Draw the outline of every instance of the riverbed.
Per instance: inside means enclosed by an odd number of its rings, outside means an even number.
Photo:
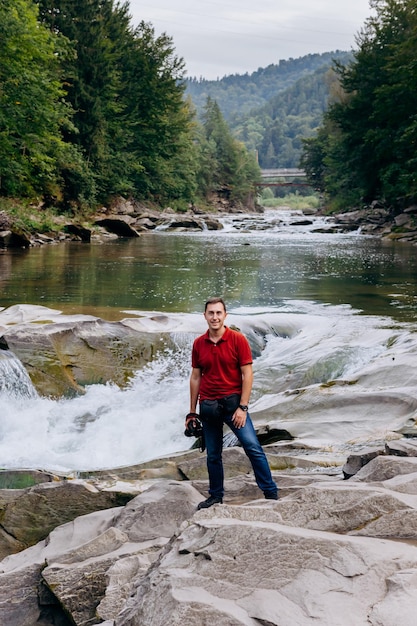
[[[211,295],[224,295],[230,310],[228,321],[241,328],[250,338],[255,349],[263,339],[254,363],[255,381],[250,410],[255,421],[287,430],[297,441],[340,458],[353,449],[395,436],[415,423],[417,404],[417,346],[416,325],[417,267],[415,247],[364,236],[359,233],[327,234],[325,218],[312,219],[310,224],[301,225],[302,216],[296,212],[272,211],[263,216],[225,217],[223,231],[191,233],[152,232],[136,239],[93,244],[67,243],[0,255],[0,305],[4,310],[16,304],[42,305],[71,314],[85,313],[110,320],[137,317],[153,319],[155,313],[164,313],[178,348],[159,355],[123,389],[110,384],[91,386],[82,397],[57,400],[39,397],[13,358],[1,359],[0,410],[0,462],[3,467],[43,468],[65,472],[128,465],[186,449],[190,443],[183,435],[183,419],[188,409],[189,354],[194,336],[205,328],[201,313],[204,301]]]

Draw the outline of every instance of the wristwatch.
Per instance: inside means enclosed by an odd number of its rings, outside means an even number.
[[[246,412],[248,411],[248,405],[244,405],[240,404],[239,407],[242,410]]]

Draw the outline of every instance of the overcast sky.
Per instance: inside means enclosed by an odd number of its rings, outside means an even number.
[[[251,73],[259,68],[278,63],[281,59],[296,58],[309,54],[338,50],[349,50],[355,46],[355,36],[371,13],[368,0],[245,0],[129,0],[132,23],[137,24],[142,20],[153,24],[157,36],[165,31],[173,40],[177,56],[183,57],[186,63],[187,75],[212,79],[221,78],[225,75]]]

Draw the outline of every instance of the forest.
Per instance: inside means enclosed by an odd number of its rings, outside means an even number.
[[[260,167],[304,167],[313,186],[325,196],[329,207],[340,210],[377,201],[393,207],[415,202],[417,184],[415,146],[417,138],[416,89],[417,0],[370,0],[373,13],[357,35],[357,48],[350,52],[338,51],[279,61],[250,74],[228,76],[216,81],[185,77],[185,61],[176,55],[174,43],[167,33],[157,37],[151,23],[132,25],[128,1],[104,0],[0,0],[0,201],[17,198],[75,212],[107,202],[119,195],[184,211],[195,202],[207,202],[214,192],[222,190],[234,201],[244,202],[260,175]]]
[[[302,140],[313,135],[321,123],[329,102],[334,84],[337,78],[333,69],[334,61],[345,64],[352,59],[351,53],[339,51],[320,54],[311,54],[295,59],[282,60],[265,68],[261,68],[251,74],[227,76],[217,81],[186,79],[186,91],[191,97],[198,114],[203,112],[207,96],[216,100],[234,136],[245,144],[249,151],[256,154],[261,168],[298,168],[303,148]]]
[[[184,61],[176,55],[172,39],[166,34],[156,37],[152,25],[142,22],[136,27],[132,26],[128,2],[121,3],[110,0],[0,0],[0,198],[41,199],[43,203],[73,211],[106,202],[117,194],[181,208],[198,199],[204,199],[219,188],[227,191],[231,198],[238,201],[245,198],[259,176],[259,169],[254,156],[231,133],[216,102],[207,98],[201,120],[197,121],[193,105],[185,96]]]
[[[315,136],[305,140],[302,163],[315,187],[326,194],[333,210],[342,210],[354,206],[367,206],[376,201],[396,212],[417,202],[417,107],[416,103],[417,81],[417,0],[371,0],[370,4],[375,13],[367,20],[357,38],[358,46],[351,64],[335,66],[339,82],[339,96],[329,107]]]

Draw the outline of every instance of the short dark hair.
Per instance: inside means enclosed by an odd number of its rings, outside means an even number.
[[[226,311],[226,305],[222,297],[211,297],[206,301],[204,310],[206,311],[208,306],[211,304],[221,303],[223,305],[225,313]]]

